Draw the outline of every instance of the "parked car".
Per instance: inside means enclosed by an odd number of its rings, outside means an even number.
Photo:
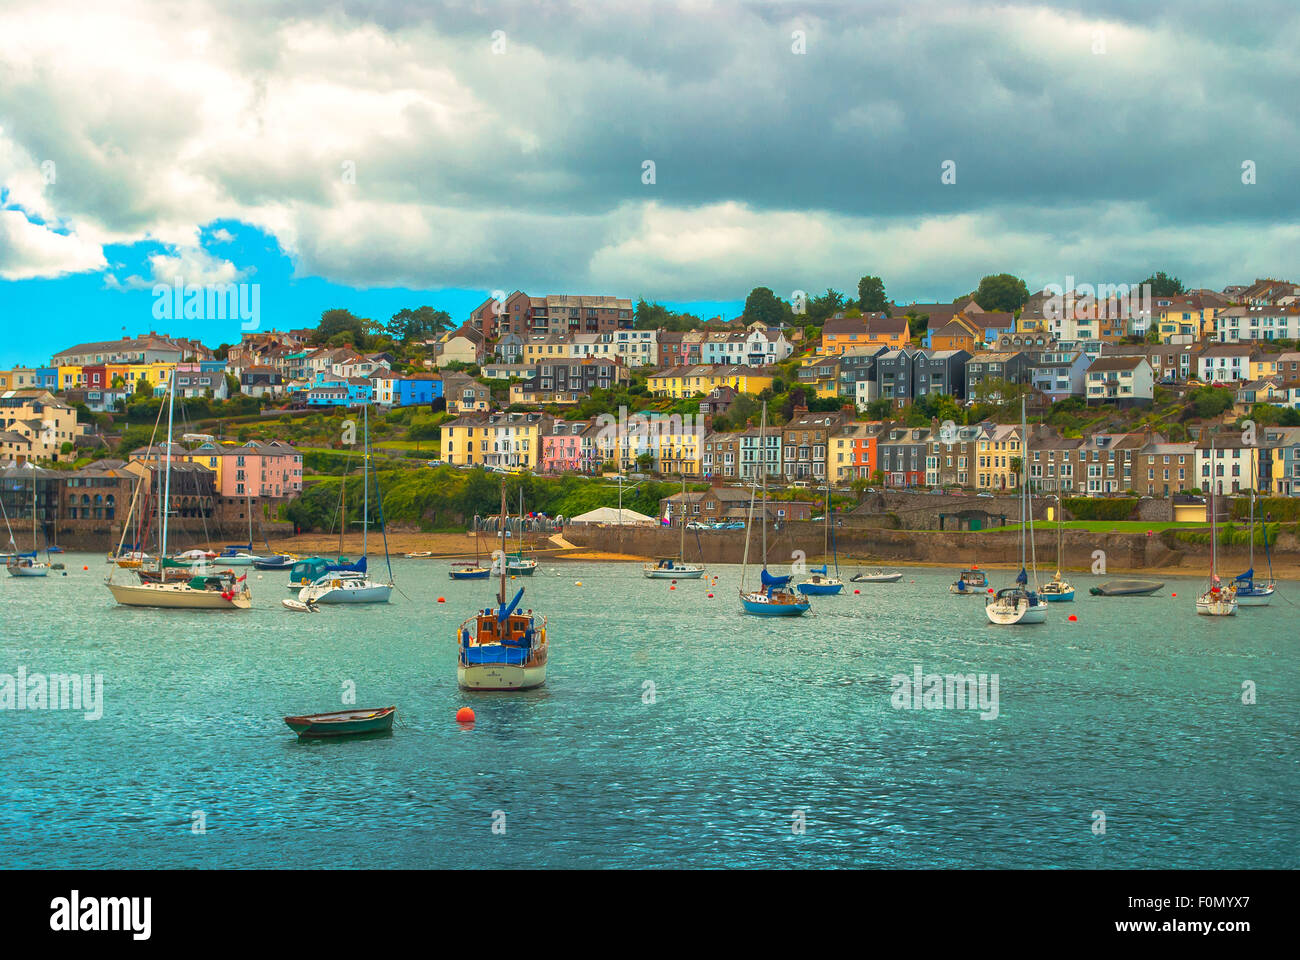
[[[441,460],[430,460],[426,462],[427,466],[432,468],[441,466],[446,464]]]
[[[792,489],[809,489],[810,485],[807,481],[794,481],[788,486]]]
[[[978,497],[987,498],[993,498],[994,494],[990,492],[985,491],[977,494]]]

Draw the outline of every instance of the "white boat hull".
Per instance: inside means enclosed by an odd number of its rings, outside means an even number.
[[[299,594],[299,601],[305,604],[309,599],[317,604],[355,604],[388,603],[393,589],[391,584],[375,584],[368,581],[355,585],[348,581],[344,581],[338,586],[316,586],[304,588]]]
[[[651,579],[689,580],[701,578],[705,572],[704,566],[686,565],[680,568],[668,569],[662,569],[650,567],[643,567],[643,577]]]
[[[1198,598],[1196,605],[1198,615],[1207,616],[1229,616],[1237,614],[1238,601],[1227,599],[1212,599]]]
[[[229,600],[224,599],[219,592],[207,590],[194,590],[182,582],[170,583],[127,585],[110,583],[106,585],[120,605],[177,609],[249,609],[251,605],[251,593],[246,589]]]
[[[7,568],[9,575],[15,577],[47,577],[49,568],[48,564],[35,564],[31,566],[8,565]]]
[[[1047,618],[1047,603],[1040,600],[1036,605],[1023,601],[1013,605],[995,602],[987,603],[985,609],[988,620],[995,625],[1024,625],[1045,623]]]
[[[889,583],[896,582],[902,579],[903,574],[900,572],[895,573],[888,573],[864,575],[859,575],[851,578],[851,582],[858,583]]]
[[[546,680],[546,662],[539,665],[525,666],[502,664],[458,665],[458,684],[463,689],[480,691],[503,690],[509,691],[529,689],[543,685]]]
[[[1238,606],[1249,606],[1253,607],[1262,606],[1266,606],[1270,604],[1275,588],[1269,588],[1267,591],[1250,594],[1246,594],[1239,592],[1236,596]]]

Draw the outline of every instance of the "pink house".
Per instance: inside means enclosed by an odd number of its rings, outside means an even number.
[[[590,425],[584,421],[569,421],[555,420],[549,432],[542,437],[540,473],[554,473],[577,472],[581,471],[582,443],[581,433]]]
[[[219,496],[235,498],[249,497],[279,499],[291,498],[299,494],[302,488],[302,456],[291,446],[277,440],[266,443],[252,441],[240,446],[223,445],[209,442],[194,448],[186,459],[207,467],[216,474],[216,488]]]

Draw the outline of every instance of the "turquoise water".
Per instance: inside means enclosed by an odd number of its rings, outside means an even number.
[[[861,585],[862,595],[814,599],[814,615],[789,621],[739,616],[736,567],[721,567],[718,587],[644,580],[633,565],[555,564],[528,580],[525,604],[548,616],[552,648],[547,686],[524,694],[465,694],[456,688],[454,627],[477,606],[491,602],[492,584],[450,582],[443,562],[394,561],[400,595],[387,607],[337,607],[309,616],[281,609],[286,573],[253,579],[255,609],[247,613],[182,613],[119,608],[103,588],[103,558],[69,555],[67,578],[0,581],[0,671],[103,673],[105,714],[96,722],[69,711],[0,711],[0,846],[7,867],[794,867],[1300,867],[1298,584],[1285,583],[1273,605],[1223,620],[1194,616],[1195,580],[1171,578],[1162,598],[1109,599],[1086,596],[1091,577],[1077,577],[1078,601],[1052,608],[1047,626],[1003,629],[987,625],[978,600],[948,597],[952,571],[910,570],[898,585]],[[920,665],[926,673],[997,673],[1000,716],[986,722],[974,711],[893,709],[890,678]],[[337,709],[349,680],[361,706],[397,705],[399,721],[390,738],[300,744],[280,718]],[[472,729],[452,720],[465,703],[478,713]],[[1242,705],[1242,682],[1256,684],[1258,703]],[[1097,809],[1107,817],[1104,837],[1091,831]],[[493,833],[494,811],[505,812],[505,834]],[[206,832],[192,832],[198,810]],[[804,833],[791,829],[802,809]]]

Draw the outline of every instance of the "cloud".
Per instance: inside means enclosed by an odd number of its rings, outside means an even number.
[[[270,233],[293,259],[296,274],[357,286],[588,289],[680,300],[741,297],[752,286],[849,289],[867,271],[903,288],[951,298],[994,269],[1048,277],[1171,269],[1194,283],[1219,284],[1289,268],[1288,230],[1275,221],[1294,206],[1300,139],[1291,107],[1300,67],[1289,45],[1300,11],[1267,1],[1251,20],[1204,2],[1142,11],[1117,2],[807,4],[721,2],[557,4],[276,3],[225,8],[200,2],[93,4],[18,1],[0,9],[0,170],[13,205],[67,233],[8,217],[0,245],[0,275],[11,278],[103,268],[102,244],[162,244],[169,252],[149,266],[153,274],[238,275],[242,265],[203,253],[204,228],[216,221],[248,223]],[[1241,183],[1241,161],[1257,163],[1258,183]],[[57,183],[42,182],[39,163],[57,163]],[[656,183],[641,183],[642,161],[656,162]],[[956,184],[940,182],[943,161],[956,163]],[[806,54],[792,52],[792,31],[805,32]],[[108,275],[105,282],[128,287],[149,281]]]

